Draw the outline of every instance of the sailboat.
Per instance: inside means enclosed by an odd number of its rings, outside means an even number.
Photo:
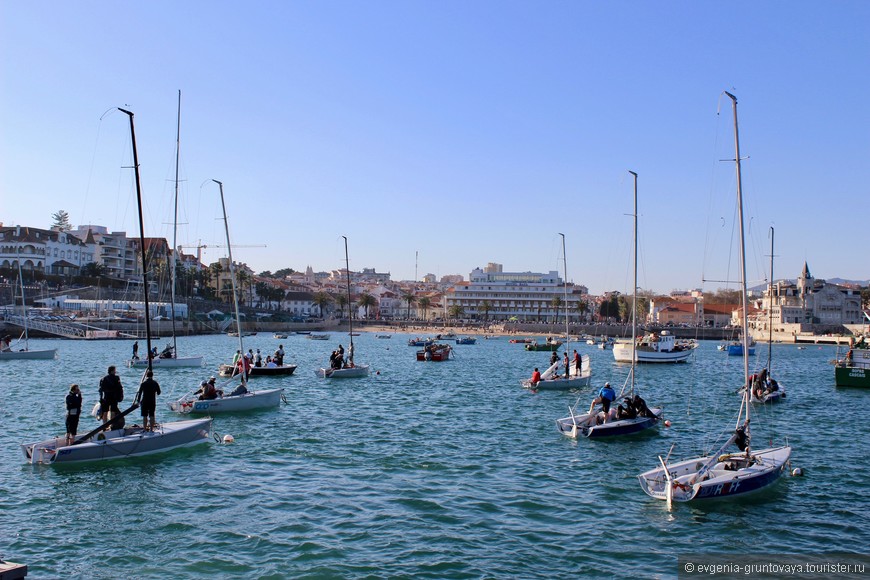
[[[18,340],[24,339],[24,348],[15,350],[9,337],[5,338],[0,344],[0,360],[48,360],[57,358],[57,349],[42,349],[34,350],[29,348],[28,318],[26,306],[24,290],[25,290],[21,265],[21,256],[19,247],[17,264],[18,264],[19,281],[21,290],[23,335]]]
[[[241,411],[279,406],[282,397],[283,389],[278,388],[259,390],[248,390],[246,373],[240,372],[234,376],[239,378],[240,384],[227,394],[213,399],[201,399],[196,396],[199,392],[189,393],[175,401],[169,402],[169,408],[178,413],[206,414]],[[219,187],[226,235],[229,266],[236,323],[240,329],[240,315],[235,280],[236,280],[222,182],[213,180]],[[243,338],[240,333],[238,338],[239,342],[239,352],[244,354]]]
[[[751,448],[750,421],[750,394],[744,391],[734,431],[725,443],[715,453],[669,465],[667,458],[658,457],[661,466],[637,476],[642,488],[651,497],[667,501],[670,507],[672,501],[687,502],[697,500],[738,496],[766,488],[776,482],[785,469],[791,453],[791,446],[773,447],[756,451]],[[732,101],[736,156],[738,214],[740,237],[740,261],[742,296],[743,356],[745,384],[749,384],[748,331],[745,247],[739,138],[737,118],[737,98],[730,93],[724,92]],[[734,443],[740,451],[734,453],[725,452]]]
[[[353,316],[352,311],[349,311],[349,332],[350,342],[347,363],[343,368],[321,368],[315,371],[316,376],[323,378],[355,378],[368,376],[370,371],[369,365],[363,364],[357,365],[354,363],[353,324],[352,326]],[[342,236],[344,240],[346,259],[347,289],[347,295],[349,310],[351,305],[350,278],[349,262],[347,240],[347,236]]]
[[[172,261],[170,270],[171,284],[171,315],[172,345],[165,348],[162,354],[150,361],[151,366],[164,368],[185,367],[202,367],[202,356],[182,357],[177,356],[177,340],[175,306],[177,255],[178,194],[179,180],[180,136],[181,91],[179,89],[178,98],[177,133],[176,148],[175,183],[173,230]],[[149,367],[149,361],[136,358],[127,360],[127,367]],[[146,312],[146,317],[150,314]]]
[[[123,418],[139,407],[141,390],[130,407],[93,430],[69,443],[64,435],[33,443],[26,443],[21,445],[26,460],[33,464],[62,464],[97,461],[154,454],[181,447],[192,446],[208,442],[212,435],[212,418],[208,418],[162,423],[147,431],[140,426],[124,427]],[[123,109],[118,109],[129,116],[137,196],[142,266],[143,286],[147,288],[147,266],[144,239],[144,228],[138,156],[136,146],[133,113]],[[150,318],[145,316],[147,344],[149,352],[151,348]],[[148,313],[148,295],[146,291],[145,296],[145,309]],[[150,364],[147,371],[153,370]]]
[[[786,397],[786,392],[784,386],[773,378],[771,372],[772,361],[773,327],[772,309],[773,305],[773,276],[774,228],[770,227],[771,248],[770,263],[770,281],[768,291],[768,352],[767,365],[757,374],[752,376],[750,382],[741,387],[739,393],[743,394],[747,384],[751,384],[751,403],[764,403],[780,401]],[[748,354],[754,354],[751,346]]]
[[[581,403],[580,398],[569,410],[569,416],[556,420],[558,430],[566,436],[577,438],[581,435],[592,438],[627,435],[643,431],[658,425],[663,412],[661,408],[648,408],[644,400],[635,394],[636,346],[633,346],[631,367],[626,384],[631,385],[626,393],[625,384],[618,399],[624,399],[625,406],[619,405],[617,409],[612,409],[607,417],[591,408],[587,413],[578,415],[575,410]],[[632,345],[636,345],[637,321],[637,173],[630,172],[634,177],[634,290],[632,304]]]
[[[554,363],[541,374],[541,380],[534,384],[528,379],[521,381],[522,387],[538,390],[564,390],[587,387],[591,380],[591,371],[589,355],[581,355],[581,366],[579,370],[569,357],[568,367],[563,375],[556,375],[561,363],[558,360]],[[566,332],[565,343],[566,353],[570,353],[570,341],[567,290],[567,261],[565,245],[565,235],[561,233],[562,241],[564,272],[564,295]],[[554,344],[561,345],[560,341],[554,341]],[[531,345],[527,344],[527,348]]]

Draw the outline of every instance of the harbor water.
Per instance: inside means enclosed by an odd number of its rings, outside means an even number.
[[[535,368],[546,369],[551,352],[529,352],[503,337],[455,347],[455,358],[446,362],[417,362],[406,333],[383,340],[368,332],[354,338],[356,362],[372,365],[370,378],[326,381],[313,376],[340,342],[348,349],[348,334],[333,332],[330,341],[307,340],[300,334],[279,340],[263,334],[245,338],[245,346],[271,354],[280,342],[298,371],[289,378],[252,378],[252,386],[283,386],[287,402],[274,409],[214,418],[215,433],[233,435],[233,444],[208,444],[146,457],[74,466],[27,465],[18,445],[64,433],[64,398],[71,383],[79,383],[85,399],[79,434],[98,425],[89,414],[107,365],[117,364],[129,403],[142,372],[124,367],[133,341],[36,340],[30,346],[58,348],[58,361],[3,361],[0,389],[0,558],[27,564],[32,578],[431,578],[676,577],[678,554],[701,553],[756,554],[866,552],[870,539],[868,441],[870,423],[863,418],[870,392],[835,388],[830,359],[835,358],[835,346],[773,345],[773,375],[788,390],[785,402],[752,410],[753,448],[788,442],[793,448],[791,466],[803,469],[803,477],[784,476],[772,489],[744,498],[673,506],[644,495],[635,476],[659,465],[658,455],[677,460],[711,449],[736,423],[743,364],[704,340],[687,364],[638,367],[638,390],[650,405],[663,405],[671,427],[620,440],[571,440],[559,434],[554,423],[579,398],[585,409],[605,380],[620,390],[630,367],[614,363],[611,351],[571,342],[571,348],[591,356],[593,386],[580,392],[529,392],[519,385]],[[239,342],[225,335],[180,338],[180,356],[203,355],[203,368],[156,371],[163,393],[158,402],[158,422],[176,420],[164,403],[194,389],[234,354]],[[750,370],[766,363],[767,345],[758,345]]]

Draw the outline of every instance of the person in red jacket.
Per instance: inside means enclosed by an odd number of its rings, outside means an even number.
[[[536,367],[531,377],[530,382],[531,386],[537,386],[538,384],[542,379],[541,380],[541,375],[538,368]]]

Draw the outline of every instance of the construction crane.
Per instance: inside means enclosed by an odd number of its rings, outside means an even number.
[[[196,249],[196,254],[197,262],[202,264],[201,255],[201,250],[209,247],[214,248],[225,248],[225,245],[218,245],[216,244],[210,245],[199,243],[198,245],[192,246],[179,246],[180,249]],[[243,245],[233,244],[232,247],[237,248],[263,248],[268,247],[264,244],[260,245]]]

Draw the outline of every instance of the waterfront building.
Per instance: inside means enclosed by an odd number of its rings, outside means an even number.
[[[518,272],[504,272],[500,264],[489,264],[485,270],[477,268],[470,273],[469,281],[456,284],[446,295],[445,305],[448,312],[455,306],[461,307],[465,318],[528,321],[564,321],[565,284],[556,271],[546,273]],[[588,303],[588,296],[585,287],[567,284],[569,321],[577,322],[581,320],[580,303]]]
[[[78,236],[69,232],[18,226],[12,227],[0,227],[0,268],[16,270],[20,259],[22,271],[46,275],[78,275],[82,266],[94,261],[94,251]]]
[[[69,232],[84,241],[93,254],[93,262],[103,265],[108,277],[125,280],[129,280],[141,276],[138,255],[139,242],[137,238],[127,238],[125,231],[109,232],[106,227],[95,225],[80,225],[77,229]]]

